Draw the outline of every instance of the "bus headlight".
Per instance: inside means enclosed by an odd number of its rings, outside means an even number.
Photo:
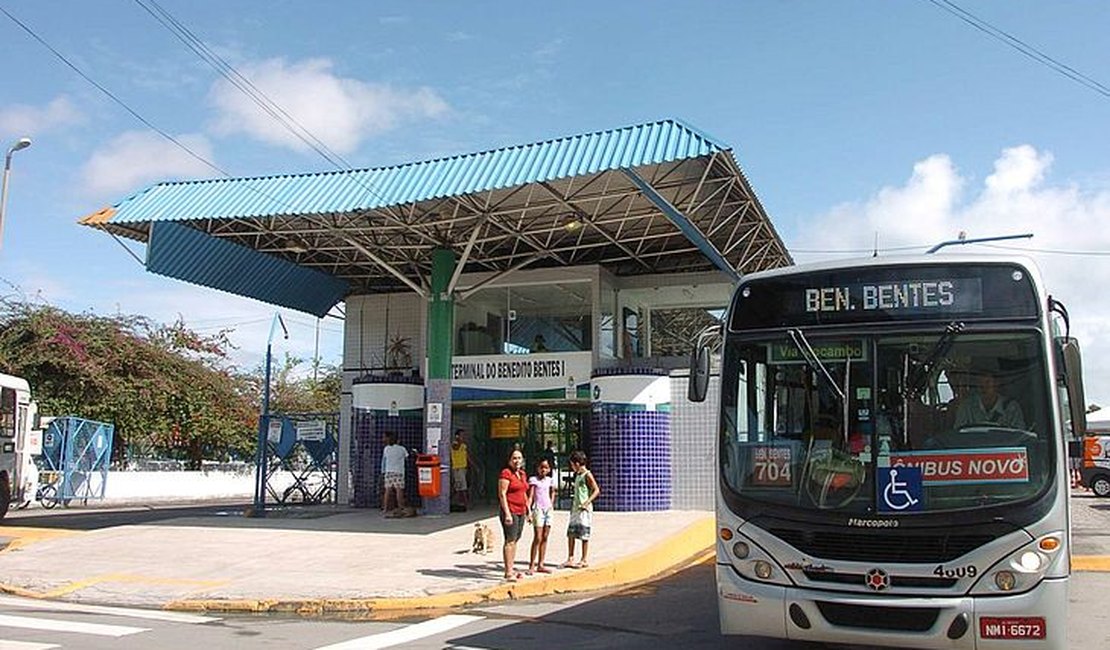
[[[746,580],[788,586],[792,584],[787,572],[780,567],[777,561],[750,538],[744,537],[742,533],[736,533],[737,540],[730,547],[731,555],[728,559],[735,571]]]
[[[1011,553],[993,566],[973,587],[971,593],[979,595],[986,594],[1025,592],[1037,585],[1053,563],[1061,554],[1063,533],[1053,533],[1034,540]]]
[[[1018,560],[1021,567],[1028,572],[1034,572],[1039,570],[1042,565],[1042,558],[1038,553],[1031,551],[1025,551]]]
[[[1012,572],[1005,570],[995,572],[995,584],[1000,590],[1008,592],[1013,590],[1016,585],[1016,578]]]

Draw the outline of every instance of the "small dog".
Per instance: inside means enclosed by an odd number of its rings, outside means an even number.
[[[493,550],[493,539],[492,530],[483,523],[479,522],[475,524],[475,529],[473,534],[472,553],[490,554]]]

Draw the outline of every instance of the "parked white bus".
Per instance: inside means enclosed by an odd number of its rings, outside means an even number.
[[[1067,311],[1045,292],[1036,266],[1024,258],[962,255],[928,255],[790,267],[746,276],[739,283],[722,327],[717,500],[717,581],[722,634],[921,648],[1065,648],[1070,560],[1066,431],[1073,421],[1083,428],[1084,410],[1078,345],[1067,336]],[[710,336],[702,336],[692,357],[690,399],[703,400],[710,380]]]
[[[0,519],[4,518],[11,506],[24,504],[33,498],[37,481],[37,470],[32,456],[41,452],[41,435],[37,405],[31,398],[31,391],[28,382],[23,378],[0,373]]]

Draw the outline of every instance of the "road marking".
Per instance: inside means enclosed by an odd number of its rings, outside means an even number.
[[[103,606],[20,598],[0,595],[0,606],[25,608],[52,611],[76,612],[107,615],[188,624],[200,624],[219,621],[219,618],[191,614],[153,610]]]
[[[483,617],[466,615],[449,615],[391,631],[358,638],[318,648],[315,650],[377,650],[407,643],[446,632],[461,626],[483,619]]]
[[[49,644],[17,641],[5,640],[0,639],[0,650],[49,650],[61,647],[55,644]]]
[[[1094,572],[1110,572],[1110,556],[1104,555],[1099,555],[1095,556],[1072,556],[1072,568],[1077,571]]]
[[[179,578],[172,578],[119,573],[110,573],[72,582],[40,595],[44,598],[58,598],[89,587],[111,582],[124,583],[134,583],[160,585],[177,585],[194,586],[198,589],[216,587],[227,583],[227,580],[206,580]]]
[[[149,631],[148,627],[144,628],[88,623],[7,615],[0,615],[0,627],[6,627],[86,634],[101,636],[119,637]]]

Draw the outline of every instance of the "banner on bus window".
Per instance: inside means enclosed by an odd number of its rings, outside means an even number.
[[[904,452],[892,454],[890,458],[890,467],[914,467],[921,469],[923,485],[942,485],[1029,482],[1028,454],[1026,448],[993,448],[989,449],[968,449]]]

